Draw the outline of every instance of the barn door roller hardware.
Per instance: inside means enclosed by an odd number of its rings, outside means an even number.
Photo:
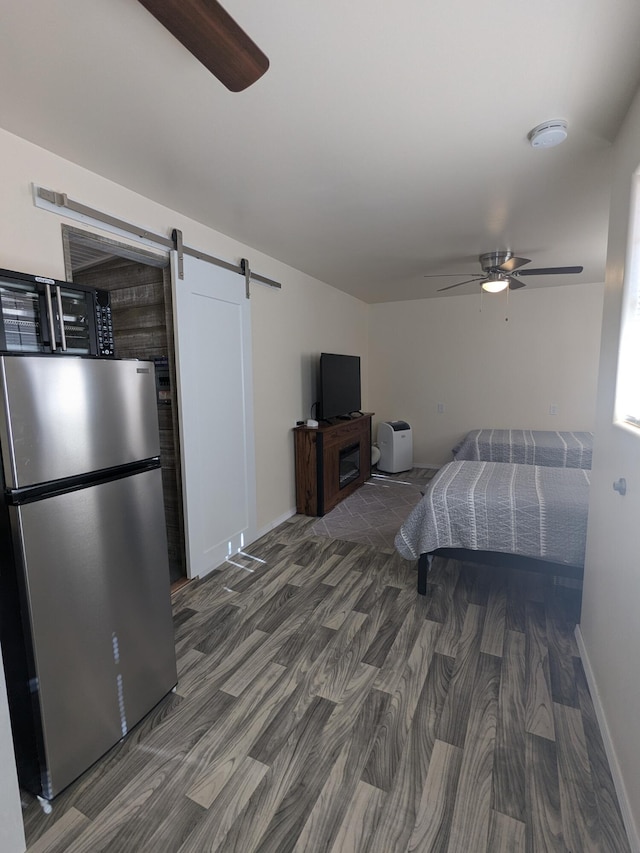
[[[184,279],[183,262],[185,254],[229,270],[243,276],[247,284],[247,298],[249,298],[249,280],[277,289],[281,289],[282,284],[249,270],[249,261],[243,258],[239,264],[233,264],[208,254],[184,245],[181,230],[173,229],[171,238],[162,236],[68,198],[67,194],[46,189],[33,184],[35,206],[50,210],[60,207],[69,212],[70,217],[82,221],[90,220],[97,224],[106,226],[112,230],[134,236],[167,249],[177,251],[179,278]]]

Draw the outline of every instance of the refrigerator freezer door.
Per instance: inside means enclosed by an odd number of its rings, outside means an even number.
[[[0,434],[6,487],[10,489],[29,486],[131,463],[159,455],[159,445],[154,368],[151,362],[29,356],[2,356],[0,360]]]
[[[56,795],[110,748],[169,692],[177,681],[169,577],[160,469],[153,470],[12,508],[13,522],[21,545],[28,613],[33,641],[34,662],[44,746],[43,792],[48,798]]]

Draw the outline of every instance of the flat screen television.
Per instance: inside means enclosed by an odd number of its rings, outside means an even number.
[[[339,417],[348,417],[351,413],[361,411],[360,357],[356,356],[328,353],[321,353],[319,384],[320,393],[319,408],[319,418],[323,420]]]

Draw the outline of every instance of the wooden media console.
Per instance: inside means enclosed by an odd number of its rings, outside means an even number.
[[[313,516],[323,516],[362,485],[371,475],[371,424],[372,412],[330,424],[322,424],[315,428],[301,426],[294,428],[296,492],[296,507],[298,513]]]

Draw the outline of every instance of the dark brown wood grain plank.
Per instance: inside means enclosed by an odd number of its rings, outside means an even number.
[[[353,609],[365,613],[369,613],[377,604],[379,597],[383,594],[385,589],[396,589],[396,596],[405,585],[389,584],[389,579],[384,571],[384,567],[389,563],[389,557],[382,551],[377,554],[375,559],[364,574],[364,578],[369,578],[373,581],[362,588],[362,593],[354,603]]]
[[[136,780],[152,766],[162,765],[173,754],[188,754],[210,730],[217,720],[230,712],[236,700],[218,691],[212,691],[205,706],[184,701],[172,713],[160,720],[159,724],[148,731],[143,731],[138,739],[135,730],[110,753],[106,761],[99,764],[84,775],[69,793],[74,805],[90,818],[102,820],[105,805],[118,798],[122,790],[131,784],[135,787]]]
[[[301,567],[284,557],[274,565],[267,568],[263,566],[246,575],[240,580],[245,580],[245,585],[235,580],[229,580],[235,592],[244,593],[235,602],[243,614],[253,614],[261,608],[284,588],[288,586],[294,588],[300,585],[293,582]],[[262,617],[266,616],[265,610]]]
[[[121,840],[125,843],[121,853],[129,853],[133,849],[160,850],[167,851],[180,849],[183,843],[206,816],[206,811],[200,806],[185,796],[176,799],[168,808],[165,801],[164,817],[160,808],[156,816],[153,816],[151,822],[156,823],[156,827],[141,846],[133,847],[140,844],[137,840],[124,834]]]
[[[526,809],[526,851],[557,851],[561,853],[577,853],[568,849],[564,841],[559,786],[556,744],[549,739],[526,733],[525,738]]]
[[[425,620],[403,672],[402,676],[387,708],[385,716],[378,733],[362,776],[363,781],[386,790],[390,790],[408,734],[416,707],[433,658],[440,625]]]
[[[583,850],[589,853],[599,851],[600,830],[597,806],[592,782],[581,712],[577,709],[554,703],[553,708],[556,732],[559,783],[563,833],[566,845],[571,850]]]
[[[365,577],[359,572],[350,572],[345,576],[333,587],[332,592],[326,597],[323,608],[318,610],[318,620],[325,627],[335,629],[339,628],[346,617],[351,611],[359,609],[354,606],[364,591],[373,586],[373,579]]]
[[[574,707],[578,707],[578,700],[573,663],[573,658],[579,655],[574,634],[575,624],[567,621],[565,610],[562,600],[557,593],[558,587],[551,585],[547,591],[545,599],[546,626],[549,655],[549,663],[551,694],[554,701]]]
[[[376,679],[376,687],[390,693],[394,692],[399,681],[407,661],[416,641],[424,620],[424,607],[416,595],[405,613],[403,621],[382,665]]]
[[[308,671],[317,658],[323,651],[335,635],[336,631],[322,626],[311,628],[309,623],[305,623],[289,635],[274,658],[275,662],[287,667],[295,668],[297,672],[301,675]]]
[[[450,592],[446,598],[447,602],[446,609],[446,614],[443,621],[443,628],[440,634],[437,651],[441,654],[453,657],[456,656],[458,644],[461,638],[471,592],[472,578],[468,567],[461,563],[458,576],[452,596]]]
[[[179,818],[180,806],[183,801],[181,795],[188,784],[189,774],[188,748],[184,747],[166,756],[156,756],[124,787],[111,800],[99,813],[99,820],[93,820],[89,827],[68,847],[68,853],[101,853],[105,851],[117,853],[145,848],[146,843],[170,809],[174,810],[177,822]]]
[[[233,629],[235,619],[240,613],[239,608],[232,604],[228,604],[223,608],[208,619],[197,629],[200,636],[200,641],[193,647],[204,654],[216,653],[222,641]]]
[[[220,851],[253,851],[258,849],[269,831],[274,817],[287,793],[298,778],[301,771],[307,770],[310,778],[316,771],[314,747],[335,708],[335,704],[316,696],[276,756],[273,763],[249,798],[244,808],[237,815],[219,846]],[[182,853],[200,853],[201,846],[195,837]]]
[[[358,748],[362,748],[363,737],[359,735],[359,729],[365,730],[369,720],[373,729],[377,729],[380,715],[389,699],[380,694],[370,694],[368,690],[358,696],[352,707],[346,702],[337,707],[309,754],[307,767],[299,767],[296,777],[279,805],[256,850],[260,853],[285,853],[294,849],[298,838],[313,809],[347,740],[355,734]]]
[[[228,774],[229,762],[238,760],[246,755],[255,739],[282,702],[296,687],[286,669],[270,661],[266,666],[260,678],[255,679],[230,710],[199,742],[196,750],[189,753],[191,761],[191,780],[186,795],[207,809],[217,794],[220,783],[220,774]]]
[[[526,599],[525,594],[526,590],[521,582],[521,573],[515,572],[509,572],[507,579],[507,594],[505,628],[508,630],[516,631],[522,633],[526,633],[525,607]]]
[[[493,777],[493,809],[518,821],[523,821],[526,810],[525,797],[525,711],[524,707],[525,685],[525,635],[507,630],[501,670],[499,699]]]
[[[307,820],[297,838],[295,850],[327,850],[333,847],[351,800],[355,794],[363,768],[366,763],[376,731],[391,697],[382,691],[370,690],[364,698],[360,711],[347,741],[332,768],[327,780],[313,806]]]
[[[226,784],[222,787],[211,805],[187,831],[180,845],[159,844],[155,847],[151,846],[152,838],[149,843],[148,850],[179,850],[183,853],[190,851],[201,853],[216,850],[243,810],[268,771],[268,767],[248,757],[244,757],[235,767]]]
[[[360,633],[362,627],[367,621],[367,615],[351,611],[339,629],[314,662],[305,677],[308,688],[313,695],[321,695],[333,701],[340,701],[343,691],[358,667],[363,650],[354,647],[354,640]]]
[[[555,737],[549,667],[545,614],[543,605],[533,602],[527,602],[525,607],[526,637],[526,686],[525,723],[526,731],[553,740]]]
[[[335,648],[331,658],[327,656],[324,671],[324,683],[317,693],[336,702],[340,701],[346,687],[359,667],[370,665],[362,662],[370,645],[392,613],[399,591],[391,587],[384,587],[374,608],[367,614],[357,611],[352,612],[348,618],[360,623],[354,637],[348,641],[348,645],[341,647],[334,643],[328,649]],[[375,678],[377,671],[372,673]]]
[[[481,652],[498,656],[502,656],[505,637],[506,623],[506,571],[499,569],[494,569],[487,595],[487,608],[481,646]]]
[[[464,747],[468,722],[477,670],[485,613],[485,609],[476,605],[469,605],[466,611],[466,616],[459,641],[456,645],[456,655],[449,690],[443,709],[438,732],[438,738],[455,746]]]
[[[408,853],[421,853],[428,850],[432,853],[446,853],[449,849],[450,831],[463,753],[462,749],[440,741],[436,741],[433,750],[418,812],[407,848]]]
[[[451,822],[450,850],[467,850],[482,853],[488,849],[488,835],[492,793],[492,776],[497,717],[501,660],[493,656],[481,654],[478,663],[477,676],[474,682],[468,725],[458,783],[454,810]]]
[[[526,839],[525,824],[497,811],[492,810],[490,818],[488,849],[491,853],[526,853]]]
[[[379,850],[404,851],[409,841],[417,816],[436,738],[436,731],[451,676],[453,660],[435,653],[427,677],[416,706],[410,729],[390,791],[384,801],[375,831],[368,840],[367,849],[374,853]]]
[[[377,825],[386,794],[379,789],[361,781],[358,784],[354,795],[348,803],[347,809],[341,825],[338,830],[335,840],[330,853],[365,853],[367,847]],[[297,845],[293,853],[308,853],[306,846]]]
[[[37,842],[29,847],[29,853],[65,853],[85,829],[89,826],[90,822],[88,818],[75,808],[71,807],[61,815],[44,834],[40,836]]]
[[[179,679],[177,691],[182,697],[188,697],[197,692],[201,693],[205,690],[214,690],[219,688],[229,676],[251,658],[255,650],[261,647],[270,635],[256,629],[246,639],[241,642],[227,655],[220,657],[200,654],[200,659]],[[231,691],[225,691],[234,695]]]
[[[379,627],[363,658],[363,662],[379,668],[383,665],[389,652],[395,641],[402,624],[402,618],[406,610],[406,605],[401,608],[391,607],[387,617]],[[393,598],[394,604],[399,594],[398,588],[385,587],[385,592],[389,591]]]
[[[310,707],[317,699],[316,695],[310,692],[305,682],[300,682],[278,709],[253,743],[248,754],[256,760],[266,765],[273,764],[282,748],[290,738],[293,731],[298,725]]]

